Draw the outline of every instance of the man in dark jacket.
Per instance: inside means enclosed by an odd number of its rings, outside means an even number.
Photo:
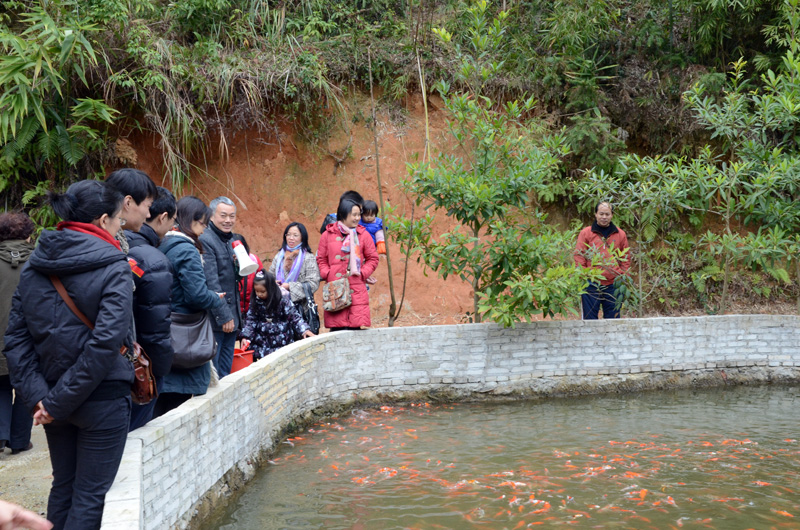
[[[240,326],[240,305],[237,284],[239,279],[238,268],[234,260],[234,255],[232,246],[233,230],[236,219],[236,208],[232,200],[226,197],[217,197],[208,205],[212,211],[209,227],[200,237],[204,250],[204,268],[208,288],[219,293],[225,293],[225,304],[211,311],[214,318],[214,330],[218,348],[217,354],[214,360],[214,365],[220,378],[230,374],[237,332]]]
[[[171,344],[170,333],[171,293],[173,278],[172,268],[168,259],[158,248],[161,240],[174,224],[176,213],[176,200],[172,193],[162,187],[158,187],[158,195],[150,207],[150,217],[141,227],[138,233],[126,230],[126,237],[130,247],[128,256],[131,263],[135,288],[133,310],[136,327],[137,341],[142,347],[150,359],[157,389],[160,391],[163,385],[163,378],[170,370],[174,353]],[[152,419],[156,400],[152,400],[148,405],[132,405],[130,431],[142,426]]]

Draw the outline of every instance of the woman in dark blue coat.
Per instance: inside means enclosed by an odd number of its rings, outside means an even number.
[[[169,258],[173,271],[172,296],[172,313],[192,314],[220,307],[225,303],[219,294],[207,288],[202,259],[202,245],[198,239],[207,226],[212,212],[198,197],[189,196],[181,199],[177,202],[176,228],[168,232],[159,248]],[[183,369],[174,368],[165,376],[163,390],[159,396],[155,411],[157,417],[178,406],[193,396],[205,394],[211,379],[211,361],[205,364],[191,369]]]
[[[22,274],[19,286],[14,296],[5,341],[5,348],[12,384],[32,413],[36,424],[44,424],[53,470],[53,481],[48,502],[48,517],[56,529],[95,529],[100,527],[105,496],[116,475],[126,440],[131,404],[130,395],[133,373],[131,362],[120,354],[120,348],[127,339],[132,320],[132,277],[130,267],[115,238],[121,224],[119,216],[123,198],[120,193],[101,182],[88,180],[73,184],[64,194],[50,194],[49,199],[56,214],[63,219],[55,231],[44,231]],[[71,311],[54,286],[51,277],[58,277],[77,307],[95,326],[93,331]]]

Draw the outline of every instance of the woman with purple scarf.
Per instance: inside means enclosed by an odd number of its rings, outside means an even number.
[[[308,233],[304,225],[294,221],[285,228],[283,235],[283,243],[281,248],[270,265],[269,272],[274,275],[278,283],[282,288],[290,293],[291,301],[298,307],[302,307],[306,299],[305,286],[312,295],[318,290],[320,281],[320,274],[315,256],[308,243]]]

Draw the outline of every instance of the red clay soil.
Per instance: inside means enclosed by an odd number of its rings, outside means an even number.
[[[227,151],[223,157],[217,148],[219,137],[213,140],[215,148],[193,163],[201,168],[193,172],[182,193],[196,195],[207,202],[219,195],[227,195],[239,204],[238,217],[235,231],[244,235],[254,252],[268,264],[280,247],[283,230],[288,223],[298,221],[308,229],[312,249],[316,250],[320,236],[319,228],[326,213],[335,212],[339,196],[351,188],[379,203],[373,133],[362,119],[351,125],[350,133],[339,129],[324,145],[315,146],[301,141],[289,127],[285,127],[276,139],[274,132],[262,133],[255,130],[247,130],[226,136]],[[380,169],[384,198],[402,214],[410,215],[412,202],[397,185],[406,175],[406,165],[415,155],[421,159],[425,140],[424,113],[421,96],[410,97],[404,112],[378,113]],[[431,271],[425,272],[413,256],[409,264],[404,305],[395,325],[449,324],[462,322],[467,312],[472,310],[472,293],[469,285],[457,278],[441,279]],[[170,188],[155,137],[131,136],[130,140],[136,152],[137,166],[166,187]],[[373,327],[387,327],[390,302],[387,262],[383,257],[375,275],[379,282],[370,290]],[[435,99],[430,112],[430,137],[433,144],[447,142],[445,115],[435,105]],[[397,245],[389,243],[389,251],[392,261],[395,290],[398,303],[402,294],[404,260]],[[348,112],[366,116],[371,114],[369,99],[362,96],[350,99]],[[351,154],[339,165],[327,151],[344,151],[348,143],[352,133]],[[436,219],[444,230],[447,226],[447,219],[441,213]]]

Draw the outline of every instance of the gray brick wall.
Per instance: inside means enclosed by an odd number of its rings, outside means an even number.
[[[235,470],[246,479],[253,475],[259,456],[272,448],[284,428],[292,421],[318,408],[380,394],[397,395],[445,388],[465,395],[471,392],[545,392],[557,387],[558,378],[629,377],[666,372],[747,367],[792,368],[800,366],[800,316],[733,315],[714,317],[635,319],[611,321],[554,321],[520,324],[514,329],[504,329],[492,324],[391,328],[327,334],[292,345],[221,381],[219,386],[129,435],[120,471],[106,501],[102,530],[186,528],[211,491],[222,497],[226,492],[225,477]]]

